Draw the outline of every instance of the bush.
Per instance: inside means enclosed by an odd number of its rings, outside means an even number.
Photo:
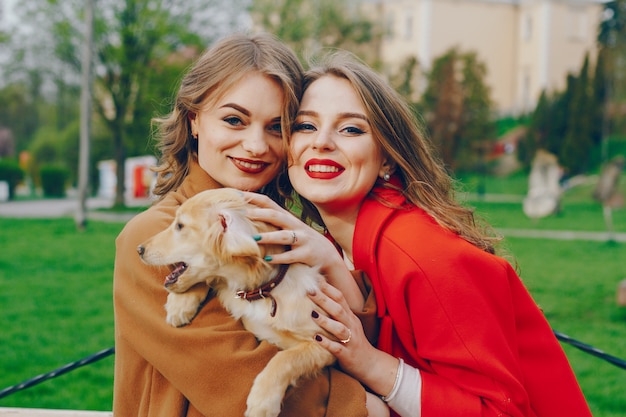
[[[0,181],[6,181],[9,186],[9,199],[12,199],[14,196],[15,189],[17,185],[24,177],[24,171],[22,170],[17,162],[9,159],[0,159]]]
[[[65,197],[65,187],[70,173],[68,169],[62,166],[56,165],[42,165],[40,169],[41,186],[42,186],[44,196],[49,197]]]

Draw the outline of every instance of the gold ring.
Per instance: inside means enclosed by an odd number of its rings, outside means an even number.
[[[347,338],[339,341],[343,344],[348,344],[346,343],[350,342],[352,334],[350,329],[348,327],[347,329],[349,334]]]

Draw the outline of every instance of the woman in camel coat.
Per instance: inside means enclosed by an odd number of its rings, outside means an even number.
[[[161,155],[155,192],[160,198],[157,203],[131,220],[117,238],[114,283],[115,331],[116,350],[113,412],[116,417],[195,417],[199,416],[242,417],[246,408],[246,399],[254,378],[278,350],[266,342],[260,343],[225,311],[217,299],[211,296],[206,287],[198,287],[193,290],[208,298],[190,325],[175,329],[166,323],[164,305],[168,294],[162,285],[170,269],[150,267],[141,262],[135,248],[143,241],[169,226],[176,210],[185,200],[204,190],[227,186],[245,190],[259,190],[280,201],[276,188],[284,170],[285,152],[282,133],[295,113],[300,95],[302,69],[294,54],[274,38],[264,35],[233,35],[222,40],[204,54],[183,79],[172,113],[165,118],[156,120]],[[281,416],[366,416],[366,392],[359,382],[331,367],[315,378],[300,381],[297,387],[288,391]]]

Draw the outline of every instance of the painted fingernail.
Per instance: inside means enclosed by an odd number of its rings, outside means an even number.
[[[263,238],[259,235],[253,235],[252,237],[255,241],[259,241]]]
[[[312,317],[316,319],[319,318],[319,313],[317,311],[313,310],[311,314]]]
[[[264,260],[267,262],[273,261],[271,260],[273,259],[272,256],[268,256],[270,255],[266,256],[265,255]]]
[[[321,335],[317,334],[319,335],[315,335],[315,340],[319,342],[323,341],[322,340],[322,339]]]

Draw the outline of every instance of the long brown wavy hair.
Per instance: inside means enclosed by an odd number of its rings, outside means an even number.
[[[358,94],[364,106],[375,139],[385,155],[396,163],[395,174],[401,179],[402,187],[398,189],[410,203],[425,210],[443,227],[453,232],[484,251],[491,253],[495,253],[495,244],[499,239],[491,231],[486,223],[478,223],[472,210],[461,205],[455,198],[454,182],[435,152],[418,117],[414,114],[407,102],[376,72],[352,54],[342,51],[329,54],[304,74],[304,91],[317,79],[330,75],[346,79]],[[300,197],[303,220],[324,227],[320,214],[312,203]],[[377,185],[394,188],[392,184],[378,179]],[[293,194],[286,190],[285,195]]]
[[[249,72],[258,72],[275,80],[281,87],[284,97],[281,114],[281,124],[285,146],[287,133],[295,116],[301,96],[303,68],[295,54],[285,45],[272,35],[266,33],[254,34],[235,33],[223,38],[203,53],[182,79],[172,111],[168,115],[152,119],[153,135],[160,153],[159,165],[155,168],[157,175],[154,193],[161,198],[170,191],[175,190],[189,173],[190,161],[197,160],[197,141],[191,137],[190,115],[197,114],[208,100],[217,100]],[[276,178],[261,191],[280,202],[284,201],[277,191],[281,182],[288,181],[285,168]]]

